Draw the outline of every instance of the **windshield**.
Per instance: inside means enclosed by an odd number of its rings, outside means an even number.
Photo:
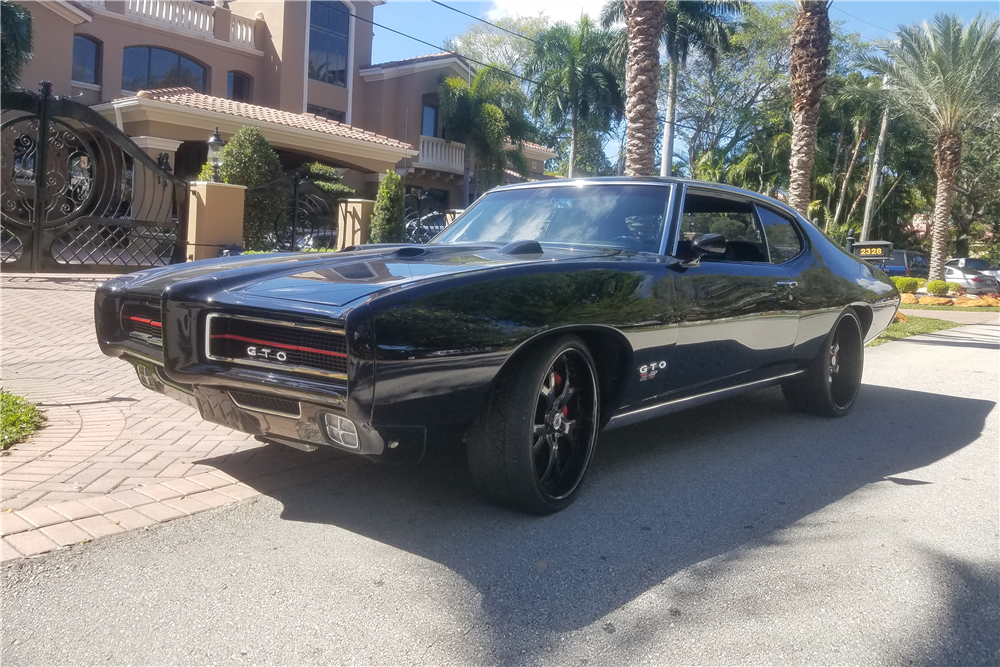
[[[486,195],[435,239],[433,243],[478,243],[487,242],[506,243],[517,240],[535,240],[542,243],[591,245],[637,251],[659,252],[671,189],[662,185],[582,184],[576,186],[561,186],[500,190]]]

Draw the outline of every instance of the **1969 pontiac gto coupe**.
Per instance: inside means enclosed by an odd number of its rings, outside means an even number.
[[[137,272],[107,281],[96,295],[97,334],[103,353],[131,362],[143,386],[197,407],[205,419],[275,442],[309,450],[324,446],[391,460],[417,460],[435,434],[465,429],[468,462],[477,485],[493,500],[532,513],[556,512],[574,501],[593,455],[599,432],[778,383],[792,408],[829,417],[844,416],[853,407],[861,381],[864,344],[891,323],[900,295],[884,274],[845,252],[789,208],[771,199],[730,187],[686,180],[611,178],[553,181],[498,188],[483,196],[428,245],[364,245],[336,253],[258,255],[203,261]]]

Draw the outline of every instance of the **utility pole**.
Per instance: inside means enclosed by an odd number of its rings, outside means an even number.
[[[878,184],[881,170],[881,165],[887,133],[889,118],[889,110],[888,105],[883,114],[880,132],[872,165],[861,234],[861,241],[869,241],[871,221],[873,217]]]

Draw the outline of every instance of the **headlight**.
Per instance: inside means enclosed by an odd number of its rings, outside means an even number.
[[[323,421],[327,436],[332,441],[348,448],[355,449],[360,449],[357,429],[353,422],[346,418],[335,414],[325,413],[323,416]]]

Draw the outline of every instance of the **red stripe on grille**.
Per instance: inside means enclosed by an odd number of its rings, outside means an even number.
[[[286,349],[328,355],[338,357],[346,358],[348,354],[312,348],[278,343],[230,334],[211,335],[211,339],[229,339],[252,343],[272,346]]]
[[[148,324],[152,326],[162,328],[162,323],[148,319],[132,316],[128,316],[127,319],[134,321],[143,323]]]

